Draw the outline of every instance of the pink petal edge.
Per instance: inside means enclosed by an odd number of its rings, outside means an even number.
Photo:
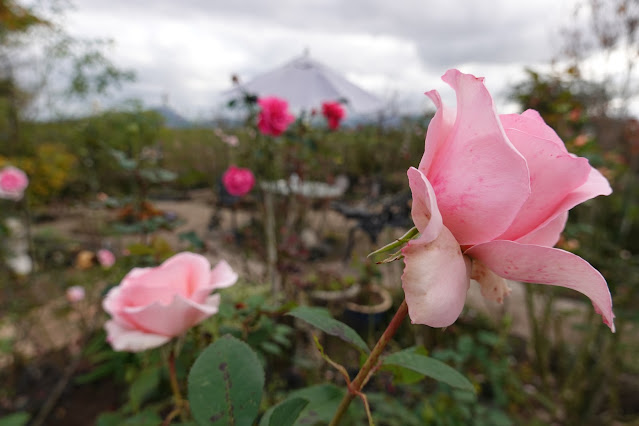
[[[435,89],[425,93],[432,101],[436,108],[436,112],[429,124],[425,139],[425,149],[418,168],[424,173],[427,174],[433,161],[437,156],[440,149],[445,145],[454,126],[456,115],[456,111],[450,108],[446,108],[443,103],[439,94]]]
[[[225,260],[221,260],[213,269],[210,273],[209,283],[213,289],[227,288],[235,284],[238,278],[238,275]]]
[[[148,333],[125,327],[114,320],[110,320],[105,323],[104,327],[107,332],[107,340],[115,351],[120,351],[139,352],[161,346],[172,338],[166,336]]]
[[[411,167],[407,173],[412,194],[413,201],[412,202],[411,216],[415,225],[422,235],[418,240],[422,243],[429,243],[436,239],[439,235],[443,227],[442,216],[437,206],[437,202],[434,191],[429,181],[420,170]]]

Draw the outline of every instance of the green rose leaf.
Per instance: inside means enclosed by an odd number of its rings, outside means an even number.
[[[277,405],[268,413],[269,415],[265,415],[260,423],[260,426],[293,426],[304,408],[306,407],[309,402],[308,400],[300,397],[293,397],[295,398],[290,398],[283,401]]]
[[[403,367],[447,384],[455,388],[475,392],[474,388],[470,381],[457,371],[443,362],[418,353],[412,348],[394,353],[384,358],[383,365],[391,365]]]
[[[357,332],[347,325],[331,317],[329,313],[326,309],[313,307],[300,306],[290,311],[288,314],[304,321],[318,328],[326,333],[337,337],[349,343],[353,344],[359,349],[368,354],[370,351],[363,339],[357,333]]]
[[[244,425],[252,424],[258,413],[264,385],[264,371],[255,352],[245,343],[231,336],[227,335],[219,339],[205,349],[195,362],[189,373],[188,382],[188,393],[190,406],[195,420],[202,425]]]
[[[300,389],[289,394],[288,398],[279,404],[268,409],[260,421],[259,426],[284,425],[305,425],[328,424],[333,417],[344,395],[344,391],[336,386],[331,384],[322,384]],[[300,410],[293,419],[293,423],[278,423],[279,418],[275,418],[276,412],[287,403],[292,414],[293,408],[300,407],[302,401],[306,404],[298,409]]]

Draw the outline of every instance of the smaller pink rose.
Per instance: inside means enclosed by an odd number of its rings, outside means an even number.
[[[295,117],[288,112],[288,104],[285,100],[275,97],[267,97],[258,99],[258,103],[261,108],[261,110],[258,116],[258,129],[265,135],[279,136],[287,129],[289,125],[295,121]]]
[[[111,268],[114,264],[116,259],[115,256],[110,250],[106,249],[100,249],[97,253],[97,257],[98,261],[102,267],[106,269]]]
[[[249,169],[236,167],[232,165],[223,175],[222,180],[224,186],[228,193],[238,197],[246,195],[253,187],[255,183],[255,178],[253,174]]]
[[[73,303],[77,303],[85,299],[86,294],[85,291],[84,287],[76,285],[77,286],[72,286],[66,289],[66,297],[69,302]]]
[[[326,118],[328,125],[331,130],[336,130],[339,126],[341,121],[345,115],[345,111],[342,105],[338,102],[324,102],[322,105],[322,115]]]
[[[225,135],[222,139],[223,142],[230,146],[235,147],[239,145],[239,139],[237,136],[233,135]]]
[[[237,281],[237,275],[225,261],[221,261],[212,270],[209,262],[203,255],[187,252],[182,252],[168,259],[158,267],[146,268],[134,268],[124,277],[120,284],[109,291],[103,302],[103,309],[112,316],[105,324],[107,340],[116,351],[138,352],[163,345],[174,337],[184,334],[189,329],[217,312],[220,301],[220,294],[210,295],[214,290],[231,286]]]
[[[23,198],[24,192],[28,185],[29,181],[27,175],[21,170],[12,166],[8,166],[0,170],[0,198],[18,201]]]

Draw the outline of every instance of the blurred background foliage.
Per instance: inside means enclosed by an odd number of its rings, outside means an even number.
[[[624,76],[632,74],[637,52],[637,2],[581,1],[581,7],[596,11],[590,30],[567,28],[564,61],[549,71],[529,69],[525,80],[513,87],[510,96],[523,110],[533,107],[560,136],[569,151],[585,157],[609,179],[614,191],[611,196],[590,201],[573,210],[559,246],[585,258],[605,275],[613,295],[617,333],[611,334],[591,309],[579,321],[571,341],[554,332],[566,317],[554,308],[562,298],[582,297],[564,289],[527,286],[530,340],[513,337],[509,317],[496,324],[480,316],[452,325],[445,333],[403,325],[397,339],[402,348],[423,343],[431,354],[464,372],[480,390],[477,401],[444,385],[391,381],[391,373],[379,375],[369,398],[383,424],[450,425],[636,424],[639,413],[639,312],[639,121],[628,112],[628,101],[634,94],[628,78],[588,80],[583,58],[595,47],[612,50],[623,46],[629,53]],[[88,111],[80,118],[33,119],[35,96],[48,90],[59,102],[109,91],[133,76],[131,72],[117,69],[107,58],[104,42],[71,40],[55,23],[55,13],[44,18],[10,0],[0,0],[0,167],[9,163],[24,169],[32,179],[28,196],[33,216],[56,213],[59,205],[94,204],[97,194],[105,193],[123,207],[131,204],[143,210],[146,197],[183,194],[194,188],[208,188],[216,195],[220,177],[231,163],[257,170],[264,159],[254,154],[259,143],[253,122],[246,125],[220,120],[181,128],[168,127],[162,114],[132,103],[117,111]],[[274,162],[274,175],[283,177],[301,170],[308,180],[330,181],[339,175],[347,175],[352,183],[347,198],[364,200],[375,185],[381,194],[394,194],[406,189],[406,168],[417,165],[423,152],[425,133],[432,111],[398,119],[393,126],[371,123],[343,128],[334,132],[318,132],[303,122],[296,123],[287,143],[274,146],[282,152],[297,151],[296,162]],[[222,332],[246,337],[268,369],[268,397],[274,402],[292,389],[333,377],[324,365],[319,369],[311,354],[283,361],[282,353],[293,353],[296,345],[309,345],[307,333],[283,318],[261,283],[243,283],[227,293],[219,315],[188,337],[178,363],[178,374],[183,379],[197,352]],[[139,242],[125,246],[130,253],[110,271],[70,269],[83,243],[95,248],[114,233],[100,221],[87,241],[77,242],[51,228],[35,234],[37,260],[43,267],[30,282],[41,290],[36,296],[2,266],[0,270],[1,313],[17,324],[71,284],[116,284],[131,267],[157,264],[173,252],[168,243],[147,230]],[[111,352],[104,340],[104,333],[89,330],[82,351],[84,363],[73,385],[103,387],[113,390],[98,424],[135,424],[136,415],[142,424],[153,424],[166,409],[169,384],[162,369],[160,352],[134,355]],[[22,87],[15,77],[15,69],[39,61],[37,56],[25,61],[11,52],[36,42],[48,58],[39,81]],[[27,387],[18,371],[28,371],[30,361],[17,359],[13,371],[0,370],[3,402]],[[61,67],[69,78],[63,88],[48,88],[51,67]],[[146,179],[142,170],[175,172],[175,179]],[[97,286],[91,302],[98,306],[104,289]],[[0,351],[11,352],[13,343],[0,338]],[[332,344],[336,359],[353,357]],[[228,146],[229,134],[238,138],[238,147]],[[25,404],[25,411],[37,412],[40,406]],[[197,238],[193,249],[205,249]]]

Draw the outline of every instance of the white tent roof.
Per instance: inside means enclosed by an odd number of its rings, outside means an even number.
[[[379,111],[383,105],[377,97],[360,88],[329,68],[309,58],[307,53],[278,68],[260,75],[232,90],[227,94],[237,94],[241,89],[260,97],[275,96],[286,99],[292,111],[297,112],[304,110],[309,111],[313,108],[321,108],[322,102],[329,101],[347,100],[347,109],[359,114],[364,114]]]

